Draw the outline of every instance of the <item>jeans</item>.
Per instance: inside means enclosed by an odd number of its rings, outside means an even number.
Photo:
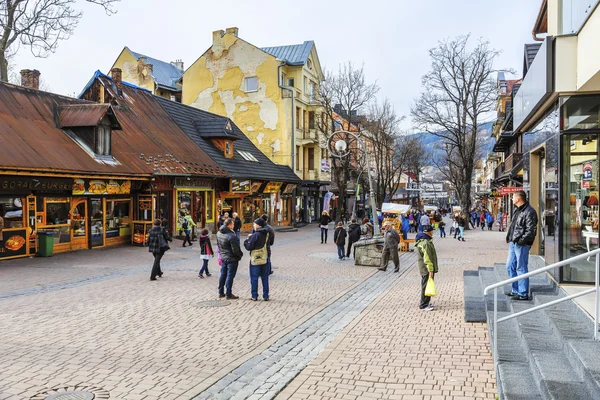
[[[338,256],[340,260],[344,258],[345,254],[344,249],[344,245],[339,245],[337,246],[338,252]]]
[[[408,229],[403,231],[402,230],[403,239],[406,240],[408,239]]]
[[[427,283],[429,278],[429,274],[425,275],[422,275],[421,290],[421,294],[420,309],[423,309],[429,306],[431,298],[430,296],[425,296],[425,292]]]
[[[463,226],[459,226],[459,239],[464,239],[464,228]]]
[[[203,265],[200,271],[199,270],[199,275],[202,275],[204,273],[209,274],[208,267],[209,260],[208,259],[204,259],[203,261]]]
[[[231,296],[232,292],[232,288],[234,279],[237,272],[238,265],[238,261],[232,262],[223,260],[222,263],[218,289],[219,294],[224,294],[227,296]]]
[[[250,264],[250,272],[251,294],[252,298],[254,299],[258,298],[258,280],[260,276],[263,290],[263,299],[269,299],[269,273],[271,268],[269,262],[265,263],[267,264],[254,266],[255,265]]]
[[[513,278],[528,273],[528,261],[529,251],[531,246],[526,245],[522,246],[511,242],[509,245],[509,251],[507,263],[507,271],[510,278]],[[512,292],[522,296],[529,296],[529,279],[527,278],[512,283]]]
[[[439,229],[440,231],[440,238],[445,237],[446,237],[446,235],[445,228],[441,228]]]
[[[238,230],[239,231],[235,231],[235,235],[237,236],[238,240],[240,240],[241,234],[242,233]]]
[[[321,243],[327,243],[328,232],[328,228],[321,228]]]
[[[151,279],[155,279],[157,275],[158,276],[162,275],[161,265],[160,267],[160,262],[164,254],[165,253],[161,251],[160,253],[153,253],[154,257],[154,261],[153,266],[151,273]]]
[[[183,246],[187,245],[186,244],[186,242],[189,243],[190,247],[192,245],[191,238],[190,239],[191,230],[187,229],[189,230],[184,230],[185,236],[183,243]]]

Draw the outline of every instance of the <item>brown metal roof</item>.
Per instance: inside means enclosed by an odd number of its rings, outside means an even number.
[[[125,90],[130,99],[126,107],[113,107],[123,129],[112,132],[112,155],[116,161],[109,162],[104,158],[97,158],[87,152],[58,126],[60,106],[93,104],[86,101],[35,90],[0,82],[0,169],[41,170],[74,174],[125,175],[149,176],[153,174],[224,176],[225,172],[209,159],[169,117],[160,105],[153,102],[151,95]],[[131,107],[135,98],[136,108]]]
[[[79,104],[75,105],[59,106],[59,127],[63,128],[68,127],[84,127],[97,126],[107,113],[111,117],[112,123],[112,129],[121,129],[120,125],[117,120],[110,104]]]

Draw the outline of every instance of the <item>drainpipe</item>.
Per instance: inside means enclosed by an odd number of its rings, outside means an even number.
[[[279,85],[278,85],[281,89],[286,90],[291,92],[291,122],[292,144],[291,154],[292,158],[292,169],[295,173],[296,159],[295,130],[295,96],[294,89],[283,85],[284,82],[281,82],[281,73],[280,71],[282,66],[286,65],[286,62],[283,60],[277,59],[280,63],[278,66],[278,79]]]

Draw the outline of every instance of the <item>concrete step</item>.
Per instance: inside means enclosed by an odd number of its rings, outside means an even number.
[[[592,399],[600,399],[600,342],[591,339],[585,340],[570,340],[567,344],[567,355],[577,374],[582,377],[592,395]]]
[[[473,270],[463,271],[464,291],[464,302],[465,322],[487,322],[486,306],[483,296],[483,290],[479,275],[479,271]]]

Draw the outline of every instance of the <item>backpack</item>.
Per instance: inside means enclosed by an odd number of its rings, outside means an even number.
[[[188,223],[187,219],[183,219],[185,220],[181,223],[183,224],[181,225],[183,230],[187,230],[188,228]]]

